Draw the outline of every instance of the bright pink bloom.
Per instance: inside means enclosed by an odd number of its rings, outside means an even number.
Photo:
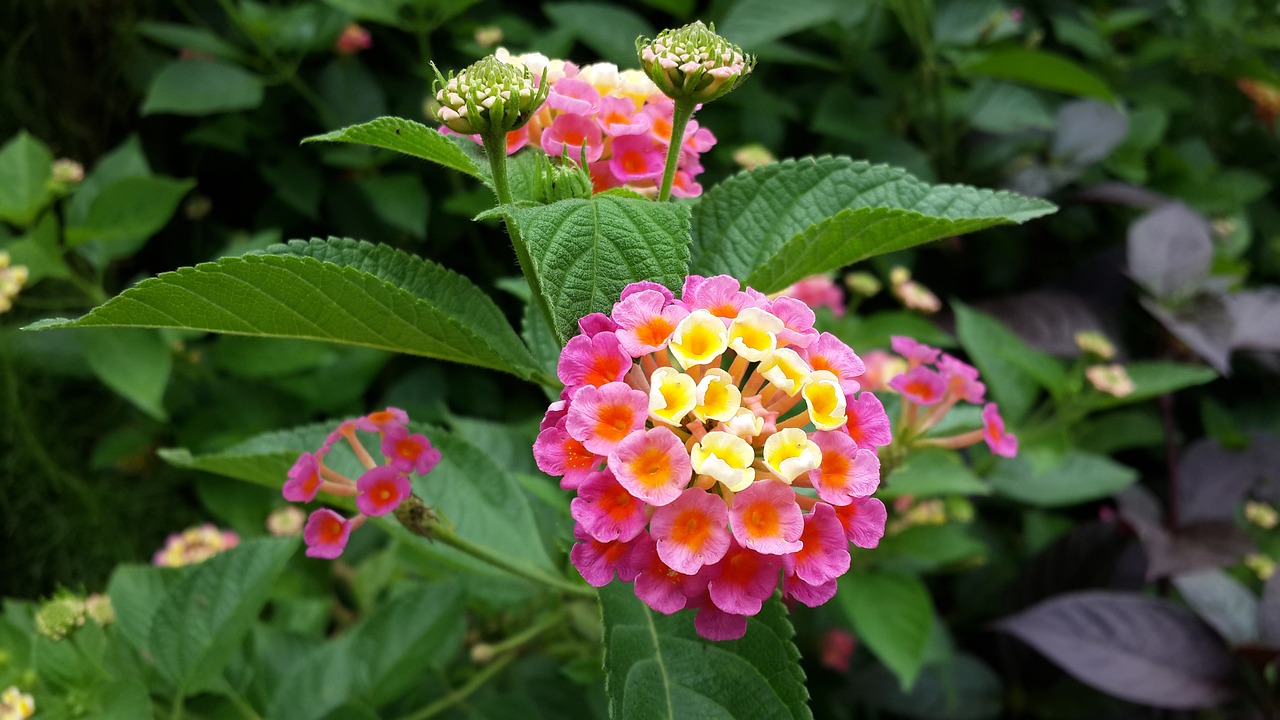
[[[557,369],[557,375],[567,388],[576,388],[580,386],[602,386],[608,383],[620,381],[632,365],[632,359],[621,346],[616,335],[611,332],[601,332],[593,336],[579,335],[570,339],[561,353]]]
[[[691,479],[692,470],[690,456],[683,443],[671,430],[665,427],[655,427],[646,431],[638,430],[626,436],[608,456],[608,466],[620,483],[636,498],[653,506],[663,506],[678,498]]]
[[[794,298],[783,296],[771,302],[767,310],[784,322],[784,329],[778,333],[779,344],[786,343],[799,348],[806,348],[819,338],[819,333],[813,326],[816,318],[812,309],[801,301]]]
[[[620,302],[635,294],[649,290],[657,292],[663,297],[664,303],[672,303],[674,300],[674,295],[670,289],[656,282],[644,280],[631,283],[622,289],[620,294],[619,301]],[[615,303],[615,310],[617,306]]]
[[[567,77],[557,81],[552,85],[547,98],[547,105],[551,108],[564,111],[573,115],[588,116],[594,115],[599,108],[600,98],[598,91],[589,83],[572,77]]]
[[[288,472],[289,480],[285,482],[282,488],[282,494],[285,499],[291,502],[309,502],[314,499],[320,487],[322,481],[316,456],[311,453],[303,453]]]
[[[352,531],[352,523],[345,518],[330,509],[322,508],[311,513],[303,532],[304,540],[307,546],[306,555],[313,558],[334,559],[341,555]]]
[[[571,515],[592,538],[605,542],[617,540],[630,541],[643,531],[646,521],[645,504],[633,497],[607,470],[590,474],[578,488],[578,496],[570,502]]]
[[[794,572],[799,579],[810,585],[818,586],[836,579],[848,571],[851,562],[845,531],[832,506],[819,501],[805,518],[804,532],[801,537],[803,548],[792,556],[794,560]]]
[[[624,296],[613,308],[613,317],[619,328],[617,336],[622,348],[634,358],[645,354],[658,351],[666,347],[675,328],[690,312],[686,309],[672,303],[656,290],[646,289]]]
[[[441,461],[441,452],[433,447],[427,437],[422,434],[410,434],[407,428],[399,426],[385,433],[381,448],[383,453],[393,467],[402,473],[414,472],[422,476],[428,473]]]
[[[1006,432],[1003,420],[999,413],[997,405],[993,403],[988,403],[983,407],[982,416],[984,427],[984,438],[992,453],[1005,457],[1014,457],[1017,453],[1018,443],[1015,435]]]
[[[387,432],[395,428],[405,426],[409,421],[408,415],[404,410],[393,407],[388,407],[384,410],[370,413],[354,421],[354,428],[366,432]],[[340,425],[339,431],[343,430]]]
[[[562,476],[560,482],[562,489],[576,489],[590,473],[599,469],[605,458],[588,451],[582,442],[571,437],[565,429],[565,422],[557,426],[544,429],[539,434],[533,446],[533,452],[536,464],[541,471],[551,476]]]
[[[763,554],[780,555],[795,552],[801,548],[799,541],[803,528],[802,514],[791,487],[778,480],[766,479],[752,484],[734,496],[733,504],[729,511],[730,526],[734,537],[741,546]]]
[[[600,100],[598,113],[596,120],[605,134],[611,137],[616,137],[625,135],[646,134],[650,128],[650,119],[642,113],[637,112],[633,101],[629,98],[622,97],[606,96]]]
[[[843,317],[846,311],[845,302],[842,290],[830,277],[823,275],[815,275],[802,280],[781,291],[781,295],[797,299],[812,308],[828,307],[836,318]]]
[[[691,597],[695,598],[705,593],[708,578],[707,571],[692,575],[679,573],[669,567],[658,554],[655,543],[648,534],[642,533],[635,541],[632,562],[636,570],[635,587],[636,595],[651,608],[663,614],[671,614],[685,607]]]
[[[866,369],[862,360],[850,347],[830,333],[822,333],[815,342],[805,349],[804,357],[814,371],[825,370],[832,372],[839,378],[842,389],[848,394],[856,393],[860,387],[856,378],[862,375]]]
[[[835,508],[836,516],[844,530],[845,536],[848,541],[859,547],[868,549],[875,548],[884,534],[887,517],[887,510],[882,501],[876,498],[857,499],[848,505]]]
[[[578,320],[578,325],[582,334],[592,339],[597,335],[606,332],[613,332],[617,330],[617,325],[610,316],[597,312],[584,316]]]
[[[834,597],[838,589],[837,580],[833,579],[825,583],[817,585],[810,585],[795,575],[793,571],[785,571],[782,586],[784,598],[791,599],[812,608],[821,606]],[[789,565],[794,566],[794,562],[788,562]]]
[[[406,498],[412,493],[412,487],[404,472],[392,466],[376,466],[363,474],[357,482],[358,494],[356,498],[357,507],[362,514],[370,516],[380,516],[390,513]]]
[[[702,309],[721,319],[727,328],[743,309],[754,306],[763,308],[763,305],[755,301],[746,293],[740,290],[740,282],[727,274],[699,279],[692,282],[687,278],[680,302],[685,307],[691,311]]]
[[[888,383],[894,376],[907,369],[907,363],[901,358],[879,349],[873,349],[862,356],[866,370],[857,380],[865,390],[880,391],[888,389]]]
[[[626,542],[618,540],[602,542],[593,538],[581,528],[575,527],[575,536],[577,540],[570,552],[570,559],[586,581],[594,587],[601,587],[611,582],[616,575],[626,583],[634,580],[638,572],[631,560],[636,541]]]
[[[540,424],[539,429],[541,431],[560,425],[560,421],[564,419],[567,415],[568,404],[566,399],[561,399],[550,404]],[[562,398],[566,397],[563,392]]]
[[[875,451],[868,449],[860,449],[855,441],[842,431],[814,432],[813,440],[822,451],[821,465],[808,473],[810,481],[822,500],[833,505],[846,505],[858,498],[867,497],[878,488],[880,476],[880,463]]]
[[[908,359],[912,366],[924,363],[936,363],[941,351],[937,349],[919,342],[913,338],[906,336],[891,336],[891,348],[897,353]]]
[[[623,135],[614,138],[612,144],[612,157],[610,161],[610,169],[615,177],[627,183],[649,180],[660,180],[664,169],[665,157],[663,149],[650,138],[644,135]]]
[[[593,163],[600,159],[603,153],[603,138],[600,128],[589,118],[572,114],[563,114],[556,117],[551,126],[541,134],[541,146],[548,155],[557,156],[565,156],[576,161],[581,157],[583,147],[586,147],[586,162]]]
[[[923,366],[917,366],[904,373],[893,378],[889,383],[890,388],[896,390],[906,399],[920,405],[932,405],[942,400],[946,390],[946,383],[940,374]]]
[[[649,135],[661,143],[664,148],[669,146],[673,127],[674,111],[674,101],[667,99],[662,99],[657,102],[649,102],[640,110],[650,122]]]
[[[688,488],[674,501],[656,510],[651,519],[650,529],[657,546],[657,553],[664,563],[678,572],[690,575],[697,573],[703,566],[717,563],[729,548],[731,536],[727,528],[728,512],[722,499],[699,488]]]
[[[948,354],[944,353],[940,356],[937,366],[947,384],[948,392],[951,396],[976,404],[982,403],[985,395],[985,385],[978,381],[979,371],[974,367],[955,358]]]
[[[698,126],[697,121],[691,120],[687,125],[682,147],[682,154],[695,156],[708,151],[718,142],[710,130]]]
[[[745,635],[748,624],[748,618],[744,615],[725,613],[709,601],[705,601],[700,605],[695,618],[695,630],[701,637],[716,641],[738,640]]]
[[[892,442],[891,425],[882,403],[873,393],[864,391],[858,394],[855,400],[853,395],[847,395],[846,410],[847,419],[845,428],[850,437],[862,448],[872,448],[886,446]]]
[[[701,196],[702,191],[702,186],[693,180],[695,173],[689,170],[677,170],[674,176],[671,192],[672,196],[682,198],[689,198]],[[698,166],[697,173],[701,173],[702,167]]]
[[[598,455],[607,455],[631,432],[643,429],[647,418],[649,401],[647,394],[621,382],[610,382],[598,388],[588,385],[579,390],[572,401],[566,421],[566,429],[571,437],[581,441],[587,450]]]
[[[766,555],[741,546],[736,542],[732,542],[724,557],[710,569],[708,592],[711,600],[717,608],[728,613],[742,615],[755,615],[761,610],[763,602],[770,597],[778,585],[780,572],[783,566],[783,559],[776,555]]]

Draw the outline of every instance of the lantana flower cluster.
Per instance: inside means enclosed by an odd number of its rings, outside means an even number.
[[[152,560],[153,565],[164,567],[180,567],[200,563],[222,552],[238,546],[240,539],[238,534],[228,530],[222,530],[211,524],[206,523],[169,535],[164,546],[155,553]]]
[[[25,720],[33,716],[35,712],[35,702],[32,695],[24,693],[16,686],[10,686],[0,693],[0,720]]]
[[[585,156],[595,192],[623,186],[649,195],[658,191],[671,138],[674,105],[640,69],[622,70],[607,62],[580,67],[566,60],[552,60],[538,53],[513,55],[501,47],[494,53],[499,61],[527,67],[538,80],[546,70],[546,82],[551,83],[547,99],[528,124],[507,134],[507,153],[511,154],[529,145],[540,147],[550,156],[564,156],[576,162]],[[694,180],[704,170],[698,159],[717,142],[711,131],[691,121],[686,129],[671,194],[682,197],[700,196],[702,187]]]
[[[391,513],[413,493],[409,474],[427,475],[441,461],[441,455],[424,434],[409,432],[407,413],[399,408],[389,407],[352,420],[343,421],[329,436],[317,451],[303,453],[288,472],[288,479],[282,487],[282,497],[291,502],[311,502],[321,492],[336,496],[355,498],[358,514],[349,519],[328,508],[317,509],[310,514],[303,531],[307,557],[334,559],[341,555],[352,533],[370,518]],[[366,471],[354,480],[325,465],[326,456],[339,441],[345,441]],[[357,436],[357,431],[377,434],[386,463],[378,464]]]
[[[899,436],[906,445],[962,448],[985,441],[992,453],[1006,457],[1016,456],[1018,444],[1016,436],[1007,431],[997,405],[985,401],[986,387],[980,380],[977,368],[935,348],[905,336],[892,336],[890,345],[897,356],[881,351],[867,352],[866,371],[858,380],[868,389],[896,392],[902,399],[902,413],[898,428]],[[982,428],[948,437],[924,437],[954,407],[962,401],[982,406]]]
[[[648,281],[629,285],[609,313],[585,316],[559,358],[558,375],[566,386],[560,400],[549,406],[533,451],[539,467],[578,495],[570,502],[577,540],[570,559],[589,583],[600,587],[617,578],[634,583],[637,596],[656,611],[668,614],[696,607],[695,624],[700,635],[716,640],[742,637],[748,622],[781,583],[784,596],[810,606],[822,605],[836,593],[836,580],[850,568],[850,544],[875,548],[884,530],[887,509],[871,495],[879,485],[880,469],[876,448],[891,443],[890,424],[880,401],[856,382],[864,363],[843,341],[814,329],[814,312],[802,302],[786,296],[771,300],[728,276],[688,277],[679,300],[666,288]]]

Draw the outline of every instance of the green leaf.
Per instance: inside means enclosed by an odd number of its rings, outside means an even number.
[[[455,141],[434,129],[413,121],[392,117],[381,117],[369,122],[306,138],[302,143],[321,142],[337,142],[363,144],[390,150],[430,161],[482,180],[487,174],[487,168],[482,171],[479,165],[459,147]]]
[[[317,720],[327,717],[346,702],[359,701],[377,708],[396,699],[418,683],[428,670],[443,670],[459,648],[466,629],[463,596],[456,585],[413,585],[367,616],[356,626],[312,653],[294,667],[275,692],[269,717]]]
[[[96,376],[108,387],[157,420],[165,421],[168,417],[163,405],[163,397],[167,387],[172,367],[172,352],[159,333],[153,330],[118,328],[82,334],[79,338],[84,348],[86,361]]]
[[[1056,210],[1048,201],[957,185],[930,186],[899,169],[838,157],[823,156],[771,164],[733,176],[707,193],[694,209],[692,227],[693,243],[692,272],[704,275],[726,274],[746,279],[747,284],[763,292],[773,292],[809,275],[830,271],[876,255],[1004,223],[1020,223]]]
[[[903,496],[927,497],[949,495],[986,495],[991,493],[991,488],[970,471],[956,451],[937,448],[930,448],[912,452],[903,464],[886,477],[876,496],[883,498],[891,498]]]
[[[590,199],[563,200],[550,205],[523,207],[504,207],[492,212],[506,214],[527,242],[545,296],[551,308],[558,334],[563,338],[576,334],[576,320],[594,311],[609,312],[626,284],[647,279],[677,290],[687,273],[689,258],[689,212],[687,206],[603,193]]]
[[[245,59],[242,53],[239,49],[223,40],[207,29],[182,24],[154,21],[137,22],[134,26],[138,33],[151,40],[174,50],[192,50],[210,54],[225,59],[236,61]]]
[[[773,0],[743,0],[730,7],[723,20],[717,26],[717,32],[750,53],[758,46],[773,41],[800,30],[828,23],[848,9],[848,4],[842,0],[811,0],[807,2],[791,4],[777,2]]]
[[[1046,51],[1017,48],[1009,48],[984,53],[960,64],[959,70],[966,75],[998,78],[1076,96],[1091,97],[1112,103],[1116,102],[1116,97],[1105,81],[1066,57]]]
[[[215,688],[221,680],[221,672],[258,616],[270,594],[275,580],[298,547],[297,539],[255,538],[198,565],[170,590],[151,625],[148,646],[156,670],[171,683],[177,693],[184,696]]]
[[[1021,502],[1039,507],[1055,507],[1073,505],[1109,497],[1137,481],[1138,475],[1133,469],[1102,456],[1075,450],[1059,455],[1043,448],[1022,448],[1018,457],[1001,459],[988,479],[997,493]]]
[[[981,558],[987,553],[987,545],[975,536],[968,525],[953,523],[939,525],[914,525],[900,531],[884,536],[876,550],[877,558],[903,568],[919,572],[930,572],[974,558]]]
[[[839,580],[838,600],[853,625],[855,633],[896,676],[902,689],[906,691],[912,687],[923,663],[934,621],[934,611],[929,593],[921,581],[913,575],[877,571],[849,573]]]
[[[999,403],[1002,416],[1012,424],[1017,424],[1033,406],[1041,386],[1055,395],[1061,394],[1067,386],[1067,379],[1064,371],[1057,360],[1028,346],[996,320],[957,301],[952,303],[956,315],[957,333],[959,340],[979,370],[995,401]]]
[[[195,180],[178,180],[162,177],[129,177],[106,186],[94,199],[84,220],[68,227],[66,231],[67,243],[72,246],[95,240],[107,242],[148,238],[164,227],[172,216],[183,196],[195,186]]]
[[[634,66],[637,61],[635,44],[637,37],[652,37],[656,34],[652,25],[643,17],[628,7],[586,2],[565,2],[544,5],[543,10],[557,26],[568,30],[603,59],[625,67]]]
[[[140,111],[141,115],[166,114],[197,116],[253,109],[261,105],[263,98],[263,85],[261,79],[238,66],[217,61],[197,60],[178,60],[168,64],[157,73],[148,89]]]
[[[56,319],[33,324],[30,329],[107,326],[176,328],[236,334],[320,340],[357,345],[466,363],[511,373],[528,380],[542,373],[495,303],[467,279],[440,266],[389,247],[347,239],[293,241],[270,248],[265,253],[226,258],[164,274],[142,282],[76,320]]]
[[[1124,366],[1135,386],[1134,392],[1124,397],[1118,397],[1099,392],[1091,392],[1086,398],[1089,407],[1095,409],[1108,408],[1143,401],[1189,387],[1205,384],[1218,378],[1218,373],[1213,369],[1206,366],[1161,361],[1132,362]]]
[[[22,227],[29,226],[52,197],[48,185],[51,178],[53,158],[49,150],[42,142],[24,131],[17,135],[0,148],[0,219]]]
[[[57,213],[46,213],[40,220],[27,234],[2,247],[9,253],[12,265],[23,265],[28,268],[29,276],[26,285],[30,287],[43,278],[70,279],[71,271],[63,257],[59,241],[60,237]]]
[[[117,625],[125,637],[138,651],[144,651],[148,648],[151,626],[170,589],[181,577],[180,573],[148,565],[119,565],[112,574],[107,589],[117,620]]]
[[[653,612],[636,597],[628,584],[614,583],[599,590],[604,621],[606,688],[609,698],[609,716],[614,720],[650,720],[700,717],[731,718],[812,718],[798,653],[791,639],[794,633],[779,599],[768,600],[760,614],[749,619],[746,635],[738,641],[714,642],[698,638],[693,626],[693,613],[686,610],[667,617]]]
[[[425,239],[429,210],[427,193],[419,175],[410,173],[400,173],[391,175],[366,176],[356,182],[368,199],[378,217],[391,226],[409,233],[414,238]]]

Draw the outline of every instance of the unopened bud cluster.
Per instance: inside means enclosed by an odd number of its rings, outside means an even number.
[[[546,99],[549,87],[544,78],[538,78],[526,67],[502,62],[492,56],[488,56],[457,73],[446,78],[436,69],[435,97],[440,106],[436,113],[440,122],[455,132],[466,134],[511,131],[524,126]]]
[[[706,103],[721,97],[736,88],[751,72],[755,64],[755,58],[742,52],[740,48],[715,33],[713,25],[709,27],[698,21],[678,29],[661,31],[653,40],[643,38],[637,39],[637,49],[644,71],[665,94],[678,102]]]
[[[9,252],[0,251],[0,314],[12,309],[12,302],[18,295],[28,279],[28,267],[21,265],[11,265]]]

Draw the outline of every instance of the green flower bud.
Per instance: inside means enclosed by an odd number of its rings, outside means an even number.
[[[35,614],[35,628],[38,633],[54,640],[60,640],[72,630],[83,625],[85,620],[85,609],[83,600],[70,595],[59,596],[44,603]]]
[[[557,162],[545,157],[540,158],[538,170],[537,196],[541,202],[548,204],[567,199],[586,199],[592,197],[593,187],[589,173],[583,165],[575,162]]]
[[[544,71],[540,81],[528,68],[521,65],[504,63],[492,56],[488,56],[446,79],[433,65],[437,78],[433,87],[439,107],[435,111],[437,119],[449,129],[462,134],[504,133],[523,127],[545,101],[549,88]]]
[[[753,70],[756,60],[754,56],[744,55],[740,48],[715,33],[713,25],[709,27],[698,21],[675,30],[665,30],[652,40],[640,37],[637,41],[637,51],[643,70],[667,96],[679,102],[706,103],[721,97],[736,88]]]

